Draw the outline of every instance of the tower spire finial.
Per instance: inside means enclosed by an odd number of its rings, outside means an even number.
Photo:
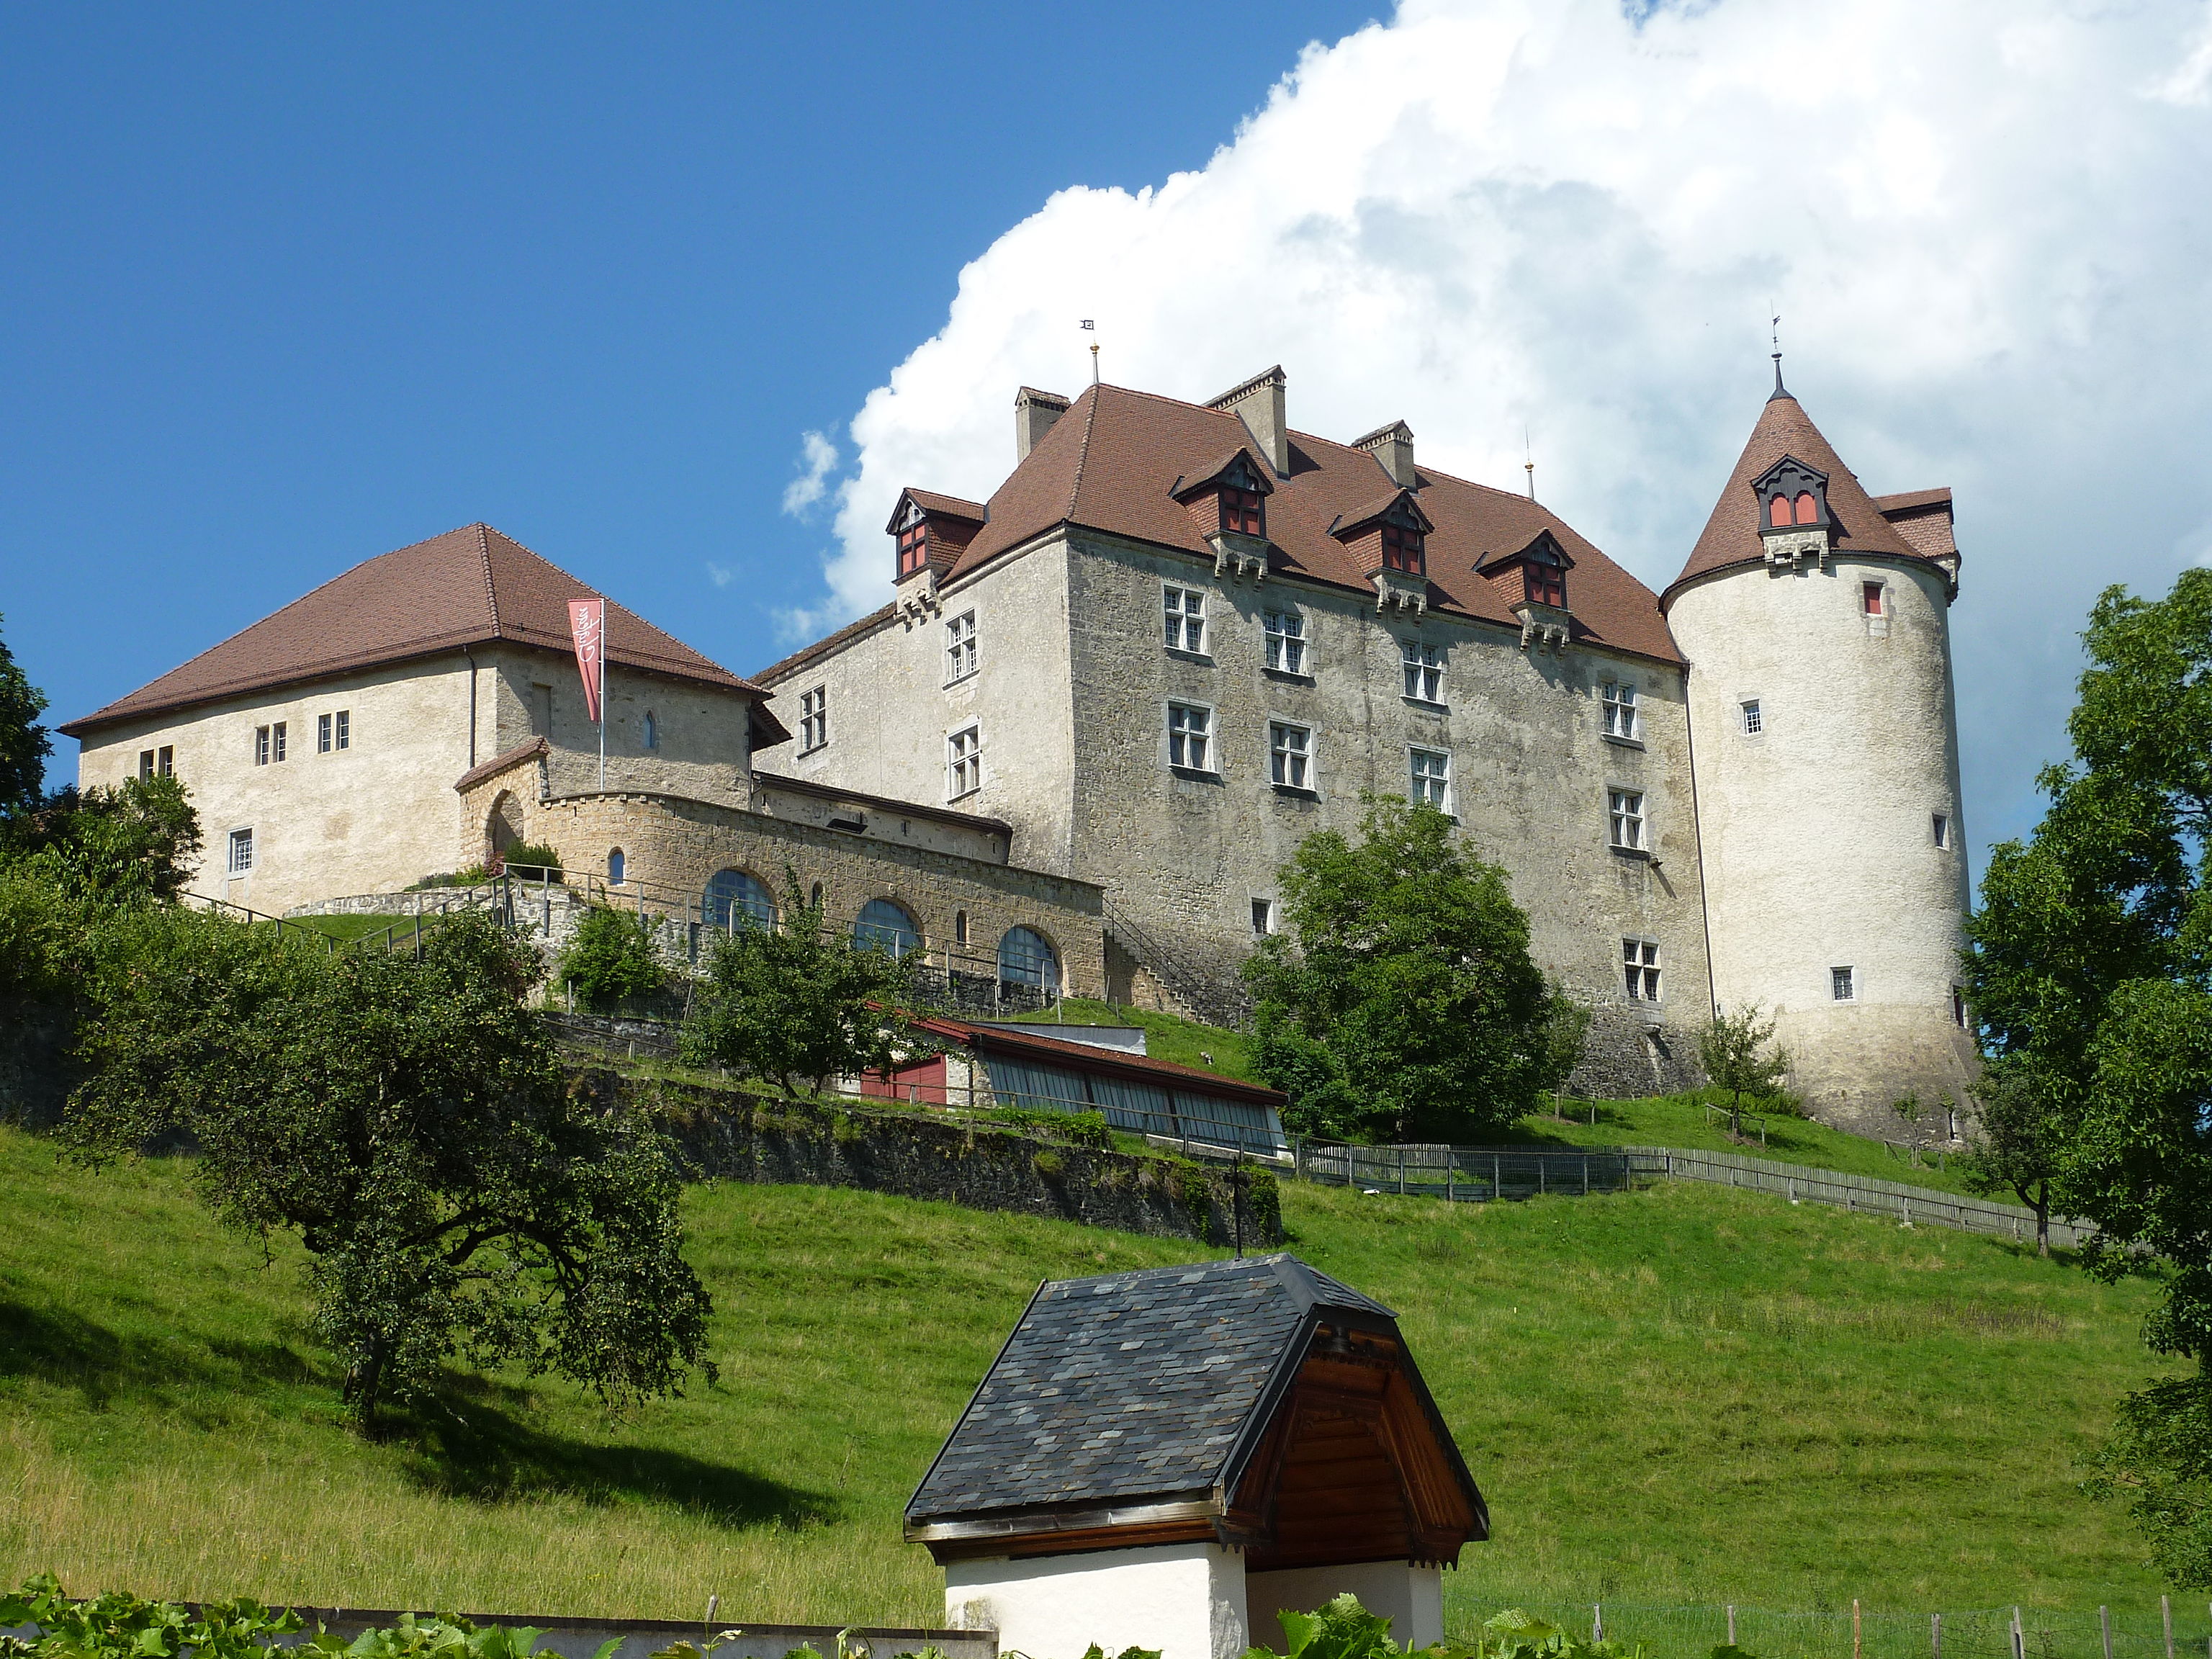
[[[1781,366],[1782,356],[1778,338],[1778,326],[1780,319],[1778,313],[1773,313],[1771,318],[1771,337],[1773,347],[1771,354],[1775,374],[1775,386],[1769,401],[1790,396],[1783,382]]]
[[[1095,337],[1089,348],[1092,361],[1092,383],[1095,386],[1100,383],[1099,366],[1099,345]],[[1083,331],[1095,332],[1095,320],[1091,319],[1081,319],[1080,326]]]
[[[1527,489],[1528,497],[1532,502],[1535,501],[1535,495],[1534,481],[1534,465],[1533,459],[1533,448],[1527,424],[1524,422],[1524,465],[1527,475]]]

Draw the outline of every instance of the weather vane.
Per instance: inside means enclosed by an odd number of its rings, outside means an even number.
[[[1533,448],[1528,425],[1524,421],[1524,465],[1527,476],[1528,497],[1533,502],[1535,499],[1534,483],[1534,473]]]
[[[1778,330],[1780,315],[1773,313],[1771,316],[1771,337],[1773,348],[1771,356],[1775,370],[1775,390],[1772,395],[1777,397],[1785,395],[1781,370],[1782,353],[1779,346]]]
[[[1089,348],[1092,357],[1093,381],[1094,386],[1099,384],[1099,346],[1095,338]],[[1094,319],[1083,319],[1079,325],[1084,331],[1095,332],[1096,325]]]

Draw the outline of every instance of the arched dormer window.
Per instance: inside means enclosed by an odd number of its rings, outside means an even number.
[[[1753,482],[1759,503],[1759,524],[1763,532],[1825,528],[1830,522],[1826,499],[1826,475],[1786,455]]]

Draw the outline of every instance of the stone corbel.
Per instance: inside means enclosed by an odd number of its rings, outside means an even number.
[[[1524,652],[1562,653],[1571,638],[1570,614],[1562,609],[1530,601],[1525,601],[1510,608],[1522,623],[1522,648]]]
[[[1408,612],[1417,618],[1425,612],[1429,585],[1425,578],[1392,570],[1378,570],[1370,574],[1376,590],[1378,615],[1395,611]]]
[[[941,602],[937,589],[937,571],[933,566],[929,566],[902,585],[896,600],[902,625],[909,631],[941,611]]]
[[[1809,562],[1817,569],[1826,569],[1831,550],[1828,534],[1824,528],[1761,532],[1765,559],[1771,570],[1779,573],[1794,573]]]
[[[1218,579],[1232,581],[1249,576],[1256,583],[1264,582],[1267,571],[1268,543],[1264,538],[1230,531],[1218,531],[1206,538],[1216,554],[1215,573]]]

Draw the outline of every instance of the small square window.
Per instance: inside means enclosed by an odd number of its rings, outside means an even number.
[[[1838,1002],[1856,1000],[1855,969],[1850,966],[1832,966],[1832,998]]]
[[[1443,648],[1438,645],[1405,639],[1401,643],[1404,696],[1409,699],[1432,703],[1442,702],[1442,676],[1444,662]]]
[[[1273,901],[1265,897],[1254,897],[1251,901],[1251,915],[1253,933],[1256,935],[1265,936],[1273,932]]]
[[[1410,795],[1414,805],[1425,803],[1448,813],[1450,810],[1449,755],[1446,752],[1414,748],[1410,752]]]
[[[1638,738],[1636,688],[1631,682],[1604,682],[1601,686],[1601,702],[1604,733],[1608,736],[1633,740]]]
[[[1644,815],[1644,795],[1641,792],[1613,790],[1608,792],[1611,846],[1617,849],[1635,851],[1645,849],[1646,825]]]
[[[1931,829],[1933,843],[1937,848],[1948,850],[1950,845],[1951,827],[1948,814],[1937,813],[1931,816]]]
[[[1626,937],[1622,941],[1622,955],[1626,994],[1629,1000],[1657,1002],[1661,1000],[1660,983],[1660,947],[1656,940]]]
[[[137,775],[141,781],[150,781],[155,775],[155,750],[140,751]]]
[[[1756,699],[1745,700],[1741,705],[1741,726],[1744,735],[1758,736],[1763,732],[1763,715],[1760,702]]]
[[[334,747],[342,751],[349,748],[350,731],[350,720],[349,711],[341,710],[335,714],[335,731]]]
[[[971,611],[946,622],[947,684],[957,682],[973,675],[978,667],[975,613]]]
[[[947,737],[947,799],[957,799],[977,790],[981,784],[980,727],[972,725]]]
[[[1269,726],[1271,781],[1277,787],[1309,791],[1313,787],[1311,732],[1309,727],[1275,721]]]
[[[333,722],[331,714],[325,714],[318,716],[317,746],[319,753],[327,753],[331,751],[333,742]]]
[[[1886,615],[1884,584],[1878,581],[1868,581],[1862,584],[1863,612],[1868,617],[1881,617]]]
[[[1307,671],[1307,644],[1303,615],[1295,611],[1269,611],[1262,614],[1265,635],[1265,664],[1268,669],[1292,674],[1304,674]]]
[[[258,766],[270,764],[271,742],[270,727],[267,726],[256,727],[254,743],[254,763]]]
[[[1211,771],[1211,710],[1201,706],[1170,702],[1166,714],[1170,765],[1197,771]]]
[[[248,873],[253,869],[255,861],[254,833],[251,828],[231,830],[228,838],[228,869],[231,874]]]
[[[1205,596],[1200,590],[1170,585],[1164,588],[1164,642],[1169,648],[1204,655],[1206,647]]]
[[[827,706],[827,689],[824,685],[803,693],[801,699],[801,733],[800,753],[809,752],[825,745],[829,739]]]

